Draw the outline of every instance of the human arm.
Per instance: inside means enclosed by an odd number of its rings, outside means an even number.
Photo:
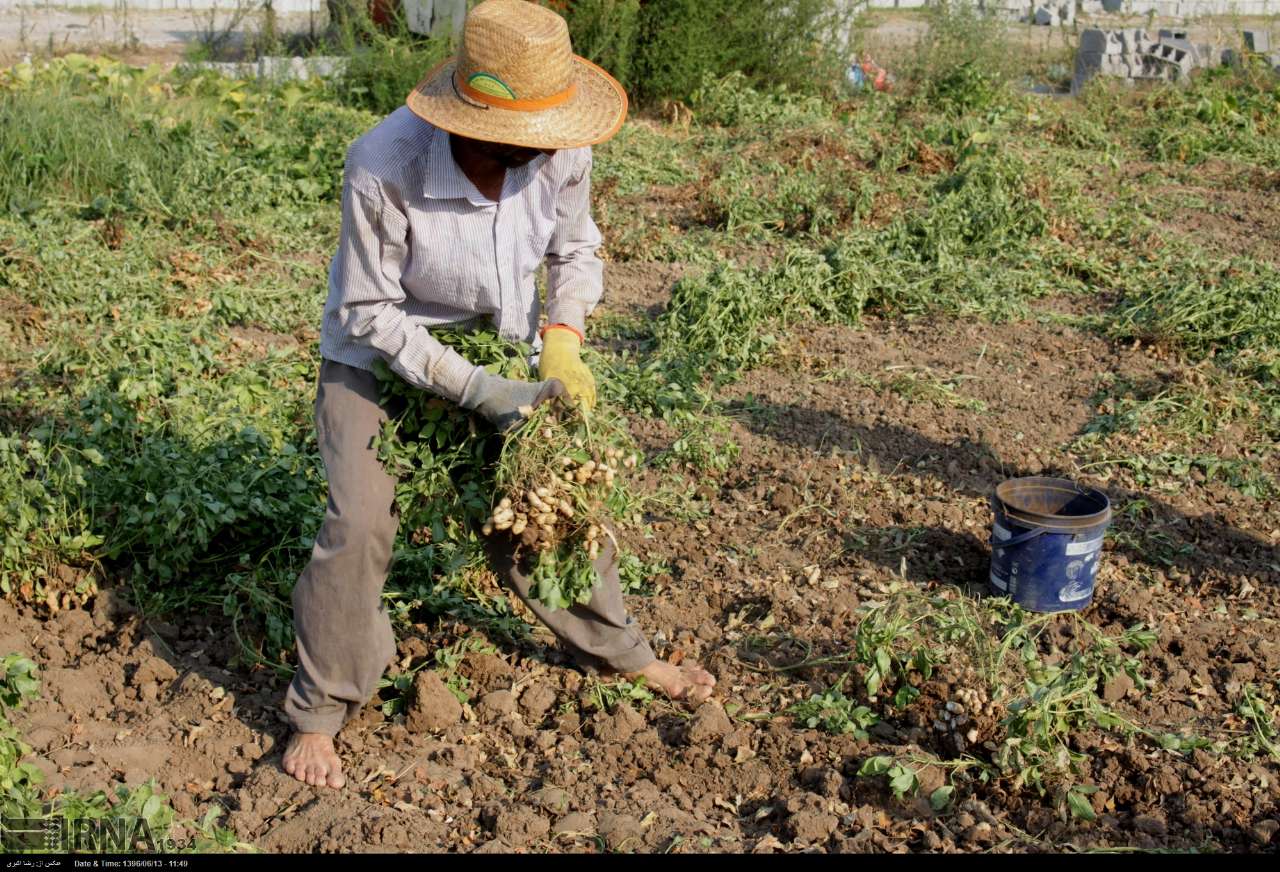
[[[590,189],[591,155],[588,149],[575,173],[561,190],[557,205],[557,222],[548,247],[548,326],[543,333],[544,345],[539,367],[542,378],[557,378],[564,383],[569,395],[592,408],[596,398],[595,379],[587,366],[581,362],[580,352],[585,332],[585,320],[602,296],[603,266],[596,253],[601,241],[599,231],[590,215]]]
[[[372,348],[408,383],[444,397],[485,416],[501,429],[509,429],[525,417],[521,409],[533,406],[564,391],[562,385],[552,382],[533,383],[494,377],[433,337],[426,328],[413,324],[405,312],[406,295],[400,280],[408,252],[408,222],[394,195],[376,181],[358,176],[344,184],[342,225],[338,251],[330,272],[331,293],[336,297],[344,341]]]

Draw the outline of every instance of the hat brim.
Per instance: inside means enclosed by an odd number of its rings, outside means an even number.
[[[620,84],[603,69],[581,57],[573,56],[577,87],[574,95],[566,102],[553,108],[535,111],[519,111],[474,103],[460,96],[454,85],[455,59],[438,64],[409,95],[406,102],[411,111],[434,126],[452,133],[478,140],[542,149],[568,149],[597,144],[614,136],[624,123],[628,107],[627,96]]]

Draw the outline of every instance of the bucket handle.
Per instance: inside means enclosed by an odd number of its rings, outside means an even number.
[[[989,539],[989,544],[996,548],[1002,549],[1016,546],[1032,540],[1046,532],[1045,528],[1036,528],[1004,540],[998,540],[993,536]]]

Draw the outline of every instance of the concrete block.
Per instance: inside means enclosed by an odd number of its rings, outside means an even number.
[[[1078,51],[1087,53],[1108,54],[1118,54],[1123,52],[1124,47],[1116,32],[1103,30],[1098,28],[1088,28],[1081,33]]]
[[[1107,56],[1103,66],[1102,72],[1110,76],[1126,78],[1130,76],[1132,72],[1129,62],[1121,57],[1115,56]]]
[[[1097,52],[1082,52],[1077,53],[1075,66],[1077,71],[1083,70],[1088,71],[1095,72],[1102,69],[1105,61],[1110,56]]]
[[[1113,32],[1125,53],[1142,54],[1148,51],[1154,43],[1146,31],[1138,28],[1132,28]]]
[[[1157,38],[1159,42],[1188,41],[1188,32],[1184,30],[1159,29]]]
[[[1111,13],[1118,13],[1122,11],[1124,4],[1123,0],[1101,0],[1104,11]]]
[[[1191,65],[1196,68],[1204,66],[1207,59],[1210,55],[1209,46],[1204,45],[1201,49],[1194,45],[1187,39],[1178,37],[1161,37],[1160,44],[1174,47],[1187,53],[1191,59]]]
[[[1145,58],[1166,67],[1171,78],[1180,79],[1189,76],[1194,66],[1194,59],[1190,53],[1171,45],[1158,42],[1152,49],[1145,54]]]
[[[1245,47],[1251,52],[1262,53],[1268,53],[1270,50],[1270,40],[1268,31],[1256,30],[1243,30],[1243,35]]]

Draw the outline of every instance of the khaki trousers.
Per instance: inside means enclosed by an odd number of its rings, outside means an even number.
[[[379,404],[376,381],[372,373],[324,359],[320,372],[315,411],[319,450],[326,469],[329,490],[326,515],[314,545],[311,560],[297,582],[292,597],[299,667],[285,697],[284,710],[295,730],[333,735],[373,696],[378,680],[396,652],[394,632],[381,597],[399,524],[394,503],[395,481],[379,462],[371,442],[389,415]],[[610,546],[595,563],[601,582],[589,605],[550,611],[530,594],[531,582],[520,570],[509,546],[491,540],[489,551],[494,572],[556,636],[581,659],[624,672],[638,671],[655,658],[643,634],[628,616],[623,602],[614,549]]]

